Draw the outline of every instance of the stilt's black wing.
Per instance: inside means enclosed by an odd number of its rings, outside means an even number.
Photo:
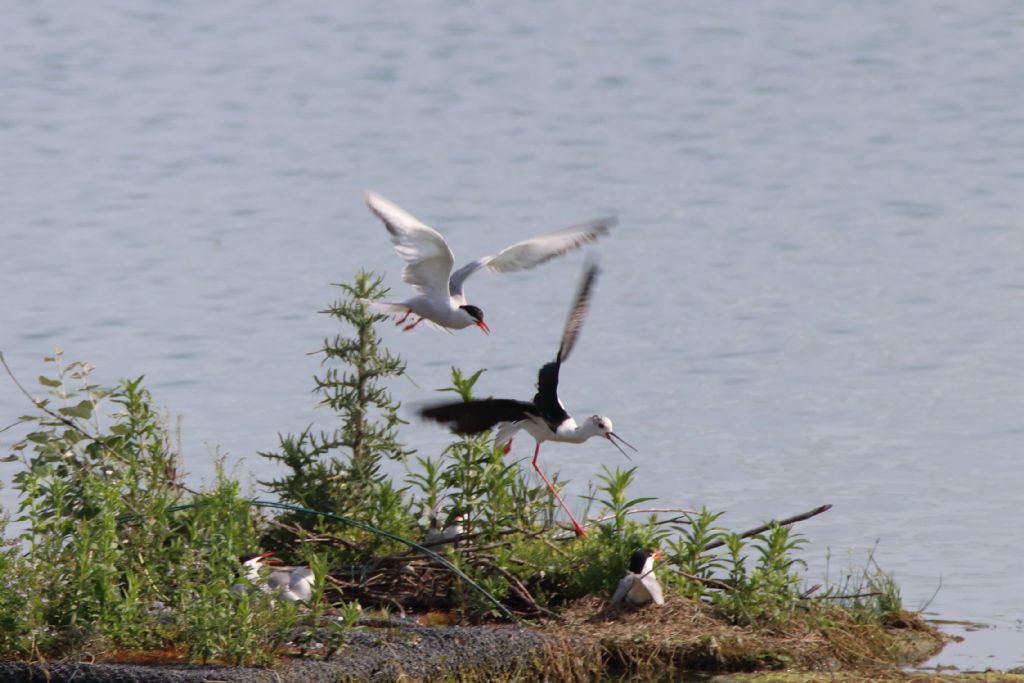
[[[586,267],[571,310],[566,322],[558,354],[555,363],[560,363],[565,361],[574,347],[585,316],[593,288],[599,269],[595,263],[589,262]],[[556,372],[556,385],[557,383],[557,370]]]
[[[509,399],[480,399],[482,400],[461,401],[438,404],[421,409],[419,413],[421,417],[447,424],[458,434],[477,434],[487,430],[502,422],[516,422],[537,414],[537,409],[531,403]]]
[[[569,417],[558,398],[557,391],[561,362],[567,359],[575,344],[582,326],[598,271],[597,265],[591,262],[586,267],[573,305],[566,323],[556,360],[543,366],[538,373],[537,392],[533,400],[544,419],[555,427]]]
[[[554,429],[570,416],[560,402],[557,395],[557,390],[560,364],[557,360],[544,365],[538,373],[537,392],[533,399],[533,404],[547,423]]]

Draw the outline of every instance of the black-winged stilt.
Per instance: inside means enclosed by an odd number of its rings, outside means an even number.
[[[586,268],[563,333],[556,359],[544,365],[538,373],[537,392],[531,403],[510,399],[485,399],[437,404],[420,409],[420,416],[442,423],[449,424],[454,432],[460,434],[477,434],[499,425],[495,443],[504,445],[507,453],[511,445],[511,440],[520,429],[527,431],[536,441],[532,465],[571,519],[578,536],[585,536],[585,531],[573,516],[557,491],[539,467],[537,460],[541,443],[547,440],[570,443],[582,443],[593,436],[604,436],[628,458],[626,452],[616,443],[615,438],[630,448],[637,450],[614,433],[612,421],[608,417],[595,415],[578,424],[566,411],[557,394],[560,366],[568,357],[574,346],[581,327],[598,270],[596,265],[589,264]]]
[[[390,314],[404,314],[396,323],[402,325],[411,313],[419,318],[404,327],[409,331],[425,319],[443,328],[462,329],[474,324],[486,333],[490,330],[483,320],[483,311],[467,302],[463,289],[465,280],[478,270],[485,267],[494,272],[510,272],[529,269],[591,242],[608,233],[608,228],[616,223],[615,217],[599,219],[516,243],[493,255],[485,256],[469,263],[453,272],[454,256],[443,236],[388,200],[372,192],[365,192],[366,205],[384,222],[399,255],[406,263],[401,279],[417,290],[418,295],[400,302],[366,302],[374,311]]]

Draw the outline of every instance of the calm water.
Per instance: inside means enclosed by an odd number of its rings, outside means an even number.
[[[408,3],[402,12],[384,13],[379,3],[149,2],[129,3],[19,3],[8,8],[0,51],[0,236],[3,248],[0,348],[23,381],[36,377],[54,345],[95,364],[102,382],[145,373],[158,402],[182,417],[186,464],[195,480],[210,479],[217,451],[258,479],[274,473],[255,452],[274,448],[277,434],[327,420],[309,392],[318,360],[306,354],[339,327],[318,313],[360,267],[382,272],[398,290],[400,265],[380,224],[361,205],[361,191],[374,188],[443,230],[463,261],[537,232],[614,211],[622,223],[600,247],[604,271],[581,342],[563,373],[563,399],[572,412],[610,414],[619,432],[640,448],[637,492],[673,505],[727,509],[726,523],[737,529],[830,502],[834,510],[799,527],[814,540],[806,553],[813,579],[860,562],[877,539],[876,559],[900,581],[908,606],[919,607],[940,587],[929,612],[991,624],[937,659],[966,668],[1024,665],[1024,520],[1021,515],[1024,392],[1024,71],[1020,57],[1024,4],[992,2],[660,4],[639,13],[620,5]],[[582,257],[574,255],[527,274],[475,276],[469,289],[495,334],[385,331],[387,345],[407,359],[415,382],[394,386],[397,397],[416,405],[445,383],[449,366],[487,367],[482,392],[529,398],[537,366],[552,358]],[[615,449],[594,440],[582,447],[547,445],[541,458],[569,479],[575,502],[602,465],[623,464]],[[446,442],[444,431],[415,423],[404,432],[410,444],[429,454]],[[0,382],[0,423],[26,412],[26,403],[8,382]]]

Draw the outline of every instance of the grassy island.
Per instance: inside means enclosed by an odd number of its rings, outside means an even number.
[[[280,680],[414,680],[613,679],[670,680],[687,670],[777,680],[860,680],[911,680],[900,668],[941,650],[944,637],[902,606],[896,583],[874,564],[844,573],[834,585],[810,585],[803,575],[797,522],[828,510],[828,505],[740,532],[725,529],[717,511],[669,509],[632,490],[635,467],[603,470],[587,499],[584,538],[561,524],[550,492],[529,470],[494,447],[490,435],[456,439],[440,453],[418,453],[401,439],[402,420],[386,386],[405,372],[404,362],[384,349],[375,327],[386,320],[359,303],[386,295],[380,279],[361,272],[326,312],[345,325],[345,333],[324,342],[315,389],[324,408],[338,415],[335,429],[283,435],[276,449],[262,455],[285,466],[283,477],[262,483],[271,494],[255,501],[226,473],[207,489],[194,491],[183,481],[176,427],[163,416],[140,377],[106,387],[94,383],[90,364],[66,360],[60,351],[47,359],[53,371],[38,378],[43,398],[8,372],[32,410],[18,420],[27,430],[6,457],[23,465],[12,482],[19,495],[18,529],[0,550],[0,668],[28,679],[47,671],[52,680],[73,679],[87,665],[103,681],[102,666],[174,666],[179,674],[206,675],[214,665],[221,680],[257,680],[269,670]],[[239,556],[270,549],[286,564],[311,566],[314,578],[310,600],[290,603],[240,573]],[[609,602],[635,548],[659,548],[664,558],[655,567],[667,604],[630,607]],[[450,391],[468,401],[481,374],[453,369]]]

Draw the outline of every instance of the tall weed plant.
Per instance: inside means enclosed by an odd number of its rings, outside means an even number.
[[[320,352],[324,370],[314,377],[314,392],[320,399],[320,405],[336,413],[338,424],[333,430],[315,431],[311,428],[281,437],[278,450],[260,454],[287,467],[290,472],[277,479],[261,482],[283,502],[351,518],[392,533],[406,534],[413,522],[404,494],[380,469],[383,459],[405,462],[412,452],[401,444],[397,429],[403,422],[397,413],[401,405],[391,397],[384,383],[405,373],[404,361],[384,349],[374,325],[388,318],[372,312],[363,302],[377,300],[386,295],[381,278],[360,271],[352,284],[341,284],[344,295],[324,312],[352,330],[352,337],[340,334],[325,340]],[[397,550],[391,542],[316,516],[293,513],[282,516],[280,529],[267,540],[277,545],[290,545],[295,537],[310,533],[337,540],[332,559],[338,563],[357,563],[385,550]]]

